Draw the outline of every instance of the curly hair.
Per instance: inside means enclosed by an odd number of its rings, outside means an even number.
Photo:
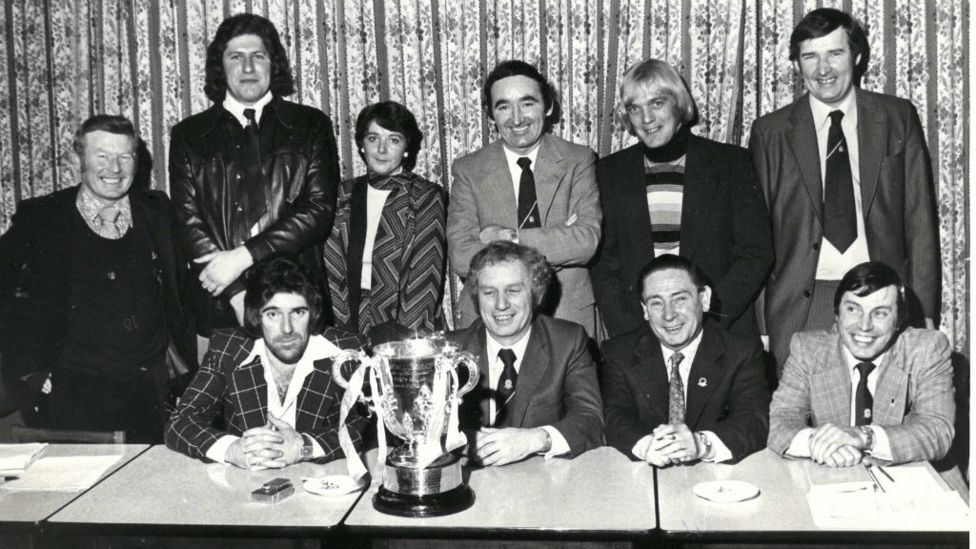
[[[526,269],[530,278],[532,299],[535,307],[539,306],[547,291],[552,277],[552,271],[545,257],[534,248],[508,241],[498,240],[490,243],[484,248],[474,255],[471,261],[466,286],[477,303],[477,291],[479,276],[484,268],[501,263],[512,262],[520,262]]]
[[[208,45],[205,69],[205,81],[204,92],[211,101],[218,103],[224,100],[227,88],[226,77],[223,64],[223,55],[228,43],[238,36],[249,34],[260,37],[270,57],[271,65],[270,91],[277,96],[288,96],[295,92],[294,83],[286,51],[282,44],[278,32],[272,22],[265,18],[249,13],[243,13],[226,18],[220,25],[212,42]]]
[[[310,333],[320,333],[323,328],[320,324],[322,320],[322,295],[318,286],[305,267],[292,258],[285,256],[278,256],[255,264],[247,273],[246,290],[244,301],[244,318],[243,327],[251,337],[258,338],[263,336],[261,321],[261,310],[277,293],[291,293],[303,296],[306,300],[309,310],[309,325]]]
[[[806,14],[794,29],[790,37],[789,48],[789,60],[795,62],[799,59],[800,43],[807,40],[823,37],[833,32],[838,28],[843,28],[848,38],[849,45],[852,55],[852,59],[856,61],[853,72],[854,82],[859,86],[862,76],[866,73],[870,52],[870,46],[865,32],[858,21],[845,12],[830,8],[818,8]]]
[[[414,116],[406,106],[394,101],[385,101],[369,105],[361,110],[357,118],[355,126],[355,139],[360,157],[365,161],[365,154],[363,150],[363,143],[371,122],[375,122],[381,127],[389,131],[403,134],[407,142],[406,155],[402,162],[402,166],[405,171],[411,171],[416,164],[417,156],[424,136],[419,128]]]
[[[545,131],[550,131],[553,125],[561,119],[561,109],[556,90],[550,82],[533,66],[521,60],[507,60],[496,65],[486,78],[482,92],[482,105],[488,118],[493,120],[491,90],[492,86],[499,80],[514,76],[524,76],[534,80],[538,83],[542,95],[543,103],[546,112],[551,111],[545,120]]]

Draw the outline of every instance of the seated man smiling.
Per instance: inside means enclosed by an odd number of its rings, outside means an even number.
[[[337,335],[335,329],[326,329],[323,335],[318,335],[322,308],[322,297],[306,270],[292,259],[276,258],[255,267],[247,281],[244,322],[245,331],[238,328],[216,331],[202,366],[170,418],[165,435],[167,447],[192,457],[227,463],[243,468],[279,468],[304,460],[331,461],[360,446],[366,419],[356,406],[351,410],[345,425],[350,435],[343,443],[339,435],[340,404],[343,391],[331,377],[332,358],[344,347],[359,347],[361,342],[355,337]]]

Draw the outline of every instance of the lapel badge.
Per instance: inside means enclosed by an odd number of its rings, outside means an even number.
[[[707,380],[705,377],[701,377],[700,379],[699,377],[698,383],[697,383],[699,387],[707,387]]]
[[[506,379],[504,383],[504,386],[506,390],[511,390],[513,386],[512,380],[510,379]]]
[[[872,415],[872,413],[871,409],[867,408],[866,407],[863,411],[863,417],[866,419],[871,419]]]

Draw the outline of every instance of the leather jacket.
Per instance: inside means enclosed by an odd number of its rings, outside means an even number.
[[[243,129],[235,118],[219,104],[180,122],[172,128],[169,164],[171,193],[175,211],[176,233],[188,259],[193,259],[214,251],[233,249],[244,244],[256,262],[272,255],[283,254],[298,256],[315,277],[322,281],[321,245],[331,230],[340,178],[335,137],[330,119],[320,110],[275,97],[263,110],[259,126],[263,170],[268,176],[270,226],[252,236],[245,186],[240,183],[246,168],[242,165],[240,148],[244,145]],[[217,299],[212,299],[196,278],[205,265],[192,264],[194,278],[187,284],[190,308],[196,318],[197,332],[208,337],[213,328],[237,326],[237,322],[228,303],[229,298],[244,289],[243,276],[233,283]]]

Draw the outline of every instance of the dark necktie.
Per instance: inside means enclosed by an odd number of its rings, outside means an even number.
[[[848,148],[841,124],[844,112],[837,110],[830,113],[831,123],[828,134],[827,153],[825,164],[824,211],[824,236],[839,252],[844,253],[855,240],[857,232],[855,201]]]
[[[676,352],[671,356],[670,361],[669,396],[669,424],[683,424],[685,421],[685,407],[684,386],[679,371],[679,366],[684,357],[680,352]]]
[[[258,125],[255,117],[256,113],[254,108],[245,108],[243,113],[248,122],[244,129],[246,141],[246,149],[241,159],[242,167],[244,168],[249,208],[249,225],[255,224],[266,211],[269,198],[266,193],[271,190],[265,185],[261,161],[260,141]]]
[[[532,161],[527,157],[521,157],[516,161],[522,170],[519,187],[518,200],[518,215],[519,229],[532,228],[537,228],[541,226],[539,214],[534,176],[530,167]]]
[[[874,363],[868,362],[861,362],[856,367],[860,374],[860,378],[856,389],[855,400],[855,426],[868,425],[872,423],[872,416],[873,398],[868,388],[868,376],[875,367]]]
[[[504,366],[496,390],[496,414],[494,424],[499,426],[505,418],[506,405],[511,399],[515,392],[518,374],[514,367],[516,356],[514,352],[510,349],[502,349],[498,352],[498,356],[502,361]]]

